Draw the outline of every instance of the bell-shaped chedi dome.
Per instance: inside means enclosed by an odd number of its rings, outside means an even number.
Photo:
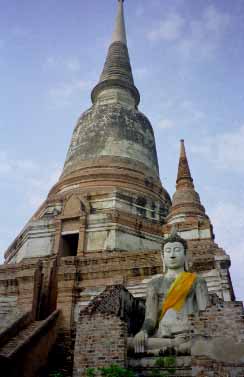
[[[108,185],[125,186],[130,189],[136,189],[141,188],[152,193],[162,202],[162,206],[166,208],[170,205],[169,196],[162,186],[159,177],[158,160],[153,129],[147,117],[138,110],[140,95],[138,89],[135,87],[127,45],[123,5],[123,1],[119,0],[114,32],[100,80],[91,92],[92,107],[82,114],[74,131],[62,174],[58,183],[51,191],[50,195],[69,190],[75,183],[87,188],[96,186],[99,179],[104,186]]]
[[[103,70],[98,83],[93,89],[91,94],[93,106],[81,116],[75,129],[65,163],[62,178],[65,177],[76,170],[83,167],[85,162],[97,159],[101,165],[104,160],[105,165],[121,162],[124,165],[140,164],[140,170],[151,169],[150,174],[158,178],[158,162],[153,131],[150,122],[142,113],[137,110],[137,106],[140,98],[139,92],[135,86],[129,56],[127,45],[124,15],[123,4],[123,0],[118,1],[118,9],[114,32],[112,38]]]

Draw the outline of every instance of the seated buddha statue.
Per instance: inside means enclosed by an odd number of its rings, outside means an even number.
[[[153,278],[148,285],[146,301],[145,319],[141,331],[129,342],[135,353],[143,353],[149,351],[165,351],[169,349],[181,352],[188,352],[190,349],[189,326],[188,315],[193,314],[205,309],[208,304],[208,293],[206,281],[195,273],[191,273],[187,271],[187,242],[179,236],[175,230],[164,242],[161,255],[164,268],[164,275]]]

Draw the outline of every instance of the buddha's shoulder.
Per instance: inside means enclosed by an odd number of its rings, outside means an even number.
[[[163,285],[167,285],[172,283],[174,280],[175,279],[164,277],[166,276],[160,275],[155,275],[148,283],[148,288],[153,288],[157,289]],[[193,284],[193,287],[200,286],[205,286],[206,284],[206,280],[202,277],[198,275],[197,275],[195,280]]]
[[[196,275],[196,282],[205,282],[205,278],[197,274]]]
[[[157,288],[162,285],[162,284],[165,279],[166,278],[162,275],[157,275],[153,277],[148,283],[148,287]]]
[[[205,279],[201,276],[197,275],[196,279],[194,283],[195,286],[206,286],[206,284],[207,284]]]

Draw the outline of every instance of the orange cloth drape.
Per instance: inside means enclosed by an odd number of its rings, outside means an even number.
[[[182,272],[177,277],[170,287],[166,297],[163,303],[162,310],[159,318],[159,322],[162,319],[165,314],[167,310],[171,308],[177,311],[180,311],[182,307],[183,307],[187,296],[190,291],[191,288],[197,277],[196,273]]]

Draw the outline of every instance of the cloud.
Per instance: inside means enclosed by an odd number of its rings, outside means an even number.
[[[242,238],[242,243],[244,240],[242,236],[242,232],[244,227],[244,205],[241,203],[236,203],[234,199],[233,201],[225,202],[219,201],[210,211],[210,216],[214,225],[217,237],[225,244],[235,245],[237,241],[239,244],[240,238],[240,234]],[[231,220],[231,235],[230,232],[230,218]],[[244,258],[244,251],[243,253],[242,253]]]
[[[213,224],[216,237],[216,243],[220,242],[220,247],[224,247],[231,258],[232,264],[231,273],[237,298],[243,300],[244,285],[244,281],[242,267],[244,264],[244,241],[243,237],[244,221],[244,205],[242,204],[244,201],[236,202],[233,198],[230,202],[222,202],[220,201],[211,209],[209,214]]]
[[[66,65],[67,69],[69,69],[71,71],[75,72],[80,71],[81,65],[80,66],[80,61],[76,58],[72,58],[66,61]]]
[[[193,121],[198,121],[202,120],[205,116],[205,113],[198,108],[191,100],[183,100],[179,105],[182,114],[185,114],[187,118],[189,118]]]
[[[231,132],[228,132],[213,136],[206,137],[200,141],[202,142],[191,146],[192,152],[199,155],[206,160],[212,163],[216,168],[226,170],[233,171],[237,173],[244,173],[244,124],[241,127]]]
[[[0,154],[0,178],[6,178],[7,175],[20,171],[21,171],[25,176],[26,172],[36,170],[37,166],[34,162],[30,160],[20,159],[11,159],[10,154],[5,151],[1,151]]]
[[[0,232],[0,265],[4,263],[4,253],[7,249],[11,243],[15,238],[18,233],[19,233],[21,228],[12,224],[11,223],[11,228],[7,226],[4,226],[4,224],[2,221]]]
[[[211,5],[206,8],[204,13],[203,16],[203,22],[205,23],[205,27],[209,32],[213,32],[216,35],[221,35],[226,29],[229,26],[230,22],[230,16],[226,13],[221,12],[216,9],[213,5]]]
[[[29,205],[34,209],[37,209],[45,199],[47,194],[47,190],[50,190],[53,185],[57,182],[60,176],[61,172],[61,168],[60,166],[56,164],[52,164],[51,167],[47,173],[43,171],[41,175],[37,177],[34,175],[29,177],[29,182],[30,184],[28,192],[28,197],[27,197]]]
[[[70,104],[73,96],[77,96],[81,95],[82,91],[87,88],[90,84],[88,82],[80,80],[75,80],[71,81],[58,84],[57,86],[50,89],[48,94],[52,102],[55,106],[64,106]]]
[[[12,36],[16,39],[20,39],[22,40],[31,37],[32,34],[30,30],[22,26],[18,25],[16,25],[11,31]]]
[[[175,125],[173,121],[169,119],[161,119],[158,123],[158,128],[163,129],[170,129],[175,127]]]
[[[163,111],[161,114],[161,118],[157,123],[157,127],[163,129],[169,129],[176,128],[183,124],[189,127],[189,125],[194,124],[194,127],[196,122],[201,122],[205,119],[206,115],[200,108],[200,106],[191,100],[182,98],[176,98],[170,99],[166,98],[163,102]]]
[[[13,151],[1,151],[0,156],[0,194],[3,199],[2,204],[2,210],[0,214],[1,227],[0,232],[0,265],[3,261],[3,253],[23,227],[26,222],[40,206],[46,198],[49,190],[57,182],[61,172],[61,166],[55,162],[51,162],[47,164],[43,164],[31,159],[21,159],[15,158]]]
[[[148,33],[148,39],[153,41],[162,40],[170,41],[174,41],[180,38],[182,34],[184,27],[185,21],[182,16],[176,13],[171,13],[173,14],[170,14],[160,22],[157,28],[155,28]]]
[[[178,49],[185,58],[189,58],[193,54],[195,55],[197,51],[198,56],[204,58],[208,58],[213,56],[221,41],[222,37],[230,24],[230,16],[218,10],[212,5],[210,5],[204,11],[202,16],[198,21],[194,20],[190,22],[189,27],[188,33],[179,41]]]
[[[75,57],[63,58],[59,57],[59,58],[51,56],[47,58],[44,63],[44,69],[59,70],[66,70],[72,72],[79,72],[81,67],[81,65],[79,59]]]
[[[2,232],[0,234],[0,265],[4,263],[4,252],[7,248],[7,245],[11,244],[10,243],[10,239],[6,241],[4,240],[3,239],[4,236],[6,239],[6,233],[1,234]]]
[[[56,83],[49,89],[48,94],[49,99],[52,105],[59,106],[64,106],[70,104],[72,100],[73,96],[79,96],[84,89],[90,85],[90,82],[82,80],[76,77],[81,67],[79,59],[74,57],[70,58],[59,58],[51,56],[46,59],[42,68],[57,72],[60,78],[60,72],[63,79],[65,77],[63,81]]]
[[[11,170],[11,166],[8,161],[1,160],[1,155],[0,157],[0,177],[10,172]]]
[[[41,204],[47,194],[47,192],[57,181],[61,173],[61,168],[56,162],[51,162],[48,169],[46,169],[46,165],[42,165],[33,160],[25,159],[18,159],[12,158],[10,152],[2,151],[0,154],[0,180],[6,184],[15,191],[20,190],[20,188],[24,189],[24,199],[29,208],[35,210]]]
[[[145,12],[145,8],[141,5],[139,5],[136,9],[136,16],[138,17],[142,16]]]
[[[141,79],[147,76],[149,72],[148,68],[146,67],[142,67],[140,68],[136,68],[133,70],[135,78],[140,79]]]
[[[157,27],[148,32],[147,36],[150,41],[159,41],[161,40],[171,42],[173,47],[175,47],[183,58],[188,59],[192,57],[204,58],[208,58],[213,56],[230,24],[231,19],[229,15],[219,10],[213,5],[209,5],[204,10],[198,19],[190,20],[178,13],[172,13],[164,17],[159,23]]]
[[[4,40],[1,35],[0,42],[0,50],[1,50],[6,47],[8,47],[8,49],[12,48],[13,46],[22,45],[30,41],[30,40],[33,36],[33,34],[30,30],[25,28],[21,26],[16,26],[9,28],[8,33],[5,33],[4,38]]]

